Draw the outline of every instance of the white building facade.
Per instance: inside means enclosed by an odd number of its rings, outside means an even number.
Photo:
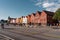
[[[27,22],[27,17],[25,15],[23,18],[23,22],[22,23],[26,24]]]

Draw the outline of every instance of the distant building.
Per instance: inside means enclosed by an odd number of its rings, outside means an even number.
[[[23,17],[24,16],[20,17],[20,24],[23,24]]]
[[[39,24],[39,26],[41,22],[40,21],[41,12],[39,11],[37,11],[35,15],[35,24]]]
[[[31,25],[31,15],[28,15],[27,17],[27,21],[28,25]]]
[[[27,22],[27,17],[25,16],[23,16],[23,22],[21,22],[26,24]]]
[[[16,18],[10,18],[8,19],[9,23],[16,23]]]
[[[35,24],[35,13],[32,13],[31,16],[31,23],[32,25]]]
[[[20,24],[20,18],[16,18],[16,23],[19,24]]]
[[[42,25],[46,25],[44,26],[48,25],[52,25],[57,23],[59,21],[52,19],[54,14],[54,12],[47,11],[43,10],[42,12],[38,11],[35,13],[30,14],[32,15],[23,16],[19,18],[14,18],[8,17],[9,24],[10,23],[14,23],[21,24],[25,24],[32,25],[30,24],[35,25],[33,24],[37,25],[35,24]]]
[[[16,23],[16,19],[14,18],[12,19],[11,19],[10,23]]]
[[[49,25],[53,23],[53,19],[52,18],[54,14],[54,13],[49,11],[45,11],[43,10],[41,14],[40,21],[41,21],[41,25]]]

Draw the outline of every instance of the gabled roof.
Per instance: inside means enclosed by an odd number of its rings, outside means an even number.
[[[21,19],[21,17],[17,18],[20,19]]]
[[[54,14],[54,12],[46,11],[44,9],[44,12],[48,15],[53,16]]]
[[[17,18],[10,18],[10,20],[14,19],[15,20]]]
[[[22,18],[24,17],[26,16],[22,16]]]
[[[27,15],[30,17],[31,17],[31,15]]]
[[[40,16],[41,12],[39,11],[35,12],[38,13]]]
[[[35,17],[35,13],[31,13],[34,15]]]
[[[27,18],[28,18],[28,16],[24,16]]]

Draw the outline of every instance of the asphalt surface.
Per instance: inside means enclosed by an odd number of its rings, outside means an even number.
[[[0,35],[0,40],[7,40],[7,38],[3,37],[5,36]]]
[[[4,29],[5,30],[0,30],[0,34],[2,34],[12,38],[16,40],[48,40],[43,38],[38,38],[26,35],[20,34],[13,32],[9,31]]]
[[[20,26],[14,26],[14,25],[10,25],[10,26],[5,25],[5,29],[1,29],[1,26],[0,26],[0,34],[2,34],[16,40],[60,40],[60,39],[57,38],[52,38],[52,37],[45,37],[40,34],[38,34],[39,35],[31,36],[31,35],[26,35],[25,33],[27,33],[28,32],[29,33],[29,32],[32,32],[35,33],[35,32],[40,32],[40,33],[48,33],[49,34],[50,31],[50,35],[51,33],[55,34],[57,31],[56,32],[49,28],[43,28],[42,30],[41,28],[24,28],[24,27],[22,27],[20,28]],[[58,31],[57,35],[60,34],[60,32]],[[22,34],[21,33],[19,33],[21,31],[23,32]],[[24,31],[27,31],[27,32]],[[4,38],[4,37],[1,37]],[[16,31],[18,31],[16,32]],[[27,30],[28,30],[28,31]],[[49,31],[48,30],[49,30]],[[25,32],[25,33],[24,32]],[[0,40],[1,40],[1,39]]]

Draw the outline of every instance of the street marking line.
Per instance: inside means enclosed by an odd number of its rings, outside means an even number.
[[[10,40],[15,40],[13,39],[12,38],[2,34],[0,34],[2,36]]]

